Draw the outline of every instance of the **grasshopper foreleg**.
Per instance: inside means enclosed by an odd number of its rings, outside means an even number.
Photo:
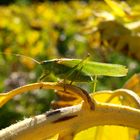
[[[44,72],[41,76],[40,76],[38,81],[40,82],[44,80],[47,76]]]

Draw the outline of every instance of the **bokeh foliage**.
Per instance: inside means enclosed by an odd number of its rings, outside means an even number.
[[[51,2],[35,3],[27,5],[13,4],[6,6],[0,6],[0,51],[7,53],[17,53],[27,55],[40,61],[49,59],[66,57],[71,58],[84,58],[90,52],[90,59],[94,61],[116,63],[126,65],[129,69],[128,77],[122,78],[99,77],[97,85],[97,90],[108,89],[115,89],[120,88],[131,75],[140,71],[140,67],[139,63],[140,57],[139,53],[140,51],[140,36],[139,38],[140,25],[139,20],[140,16],[139,12],[140,6],[139,1],[135,1],[120,2],[116,3],[116,10],[112,10],[112,4],[108,0],[104,1],[92,1],[88,2],[82,1],[70,1],[66,3],[62,1],[56,2]],[[24,116],[29,116],[41,113],[50,108],[50,103],[55,97],[52,91],[34,91],[34,92],[19,96],[16,97],[1,109],[0,114],[0,119],[4,121],[0,121],[0,128],[5,127],[19,119],[20,119]],[[0,57],[0,91],[3,92],[31,82],[34,82],[38,80],[42,71],[40,67],[28,59],[20,59],[13,56],[1,54]],[[6,125],[5,120],[10,123]],[[12,114],[7,116],[6,114]]]

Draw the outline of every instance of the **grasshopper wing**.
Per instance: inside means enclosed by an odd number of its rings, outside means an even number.
[[[85,74],[93,76],[96,75],[110,76],[117,77],[121,77],[127,75],[128,70],[125,66],[117,64],[102,63],[90,61],[86,61],[84,64],[83,68],[82,69],[82,70]],[[58,63],[60,63],[67,66],[71,67],[75,67],[74,66],[79,64],[82,60],[83,59],[63,59]]]

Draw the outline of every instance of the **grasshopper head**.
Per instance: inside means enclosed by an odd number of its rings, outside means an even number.
[[[47,75],[51,73],[53,71],[54,67],[55,60],[46,60],[44,61],[43,61],[40,63],[43,69],[43,70],[46,74]]]

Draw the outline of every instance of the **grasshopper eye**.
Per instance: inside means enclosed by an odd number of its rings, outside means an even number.
[[[49,75],[51,72],[50,70],[45,70],[44,73],[45,75]]]

